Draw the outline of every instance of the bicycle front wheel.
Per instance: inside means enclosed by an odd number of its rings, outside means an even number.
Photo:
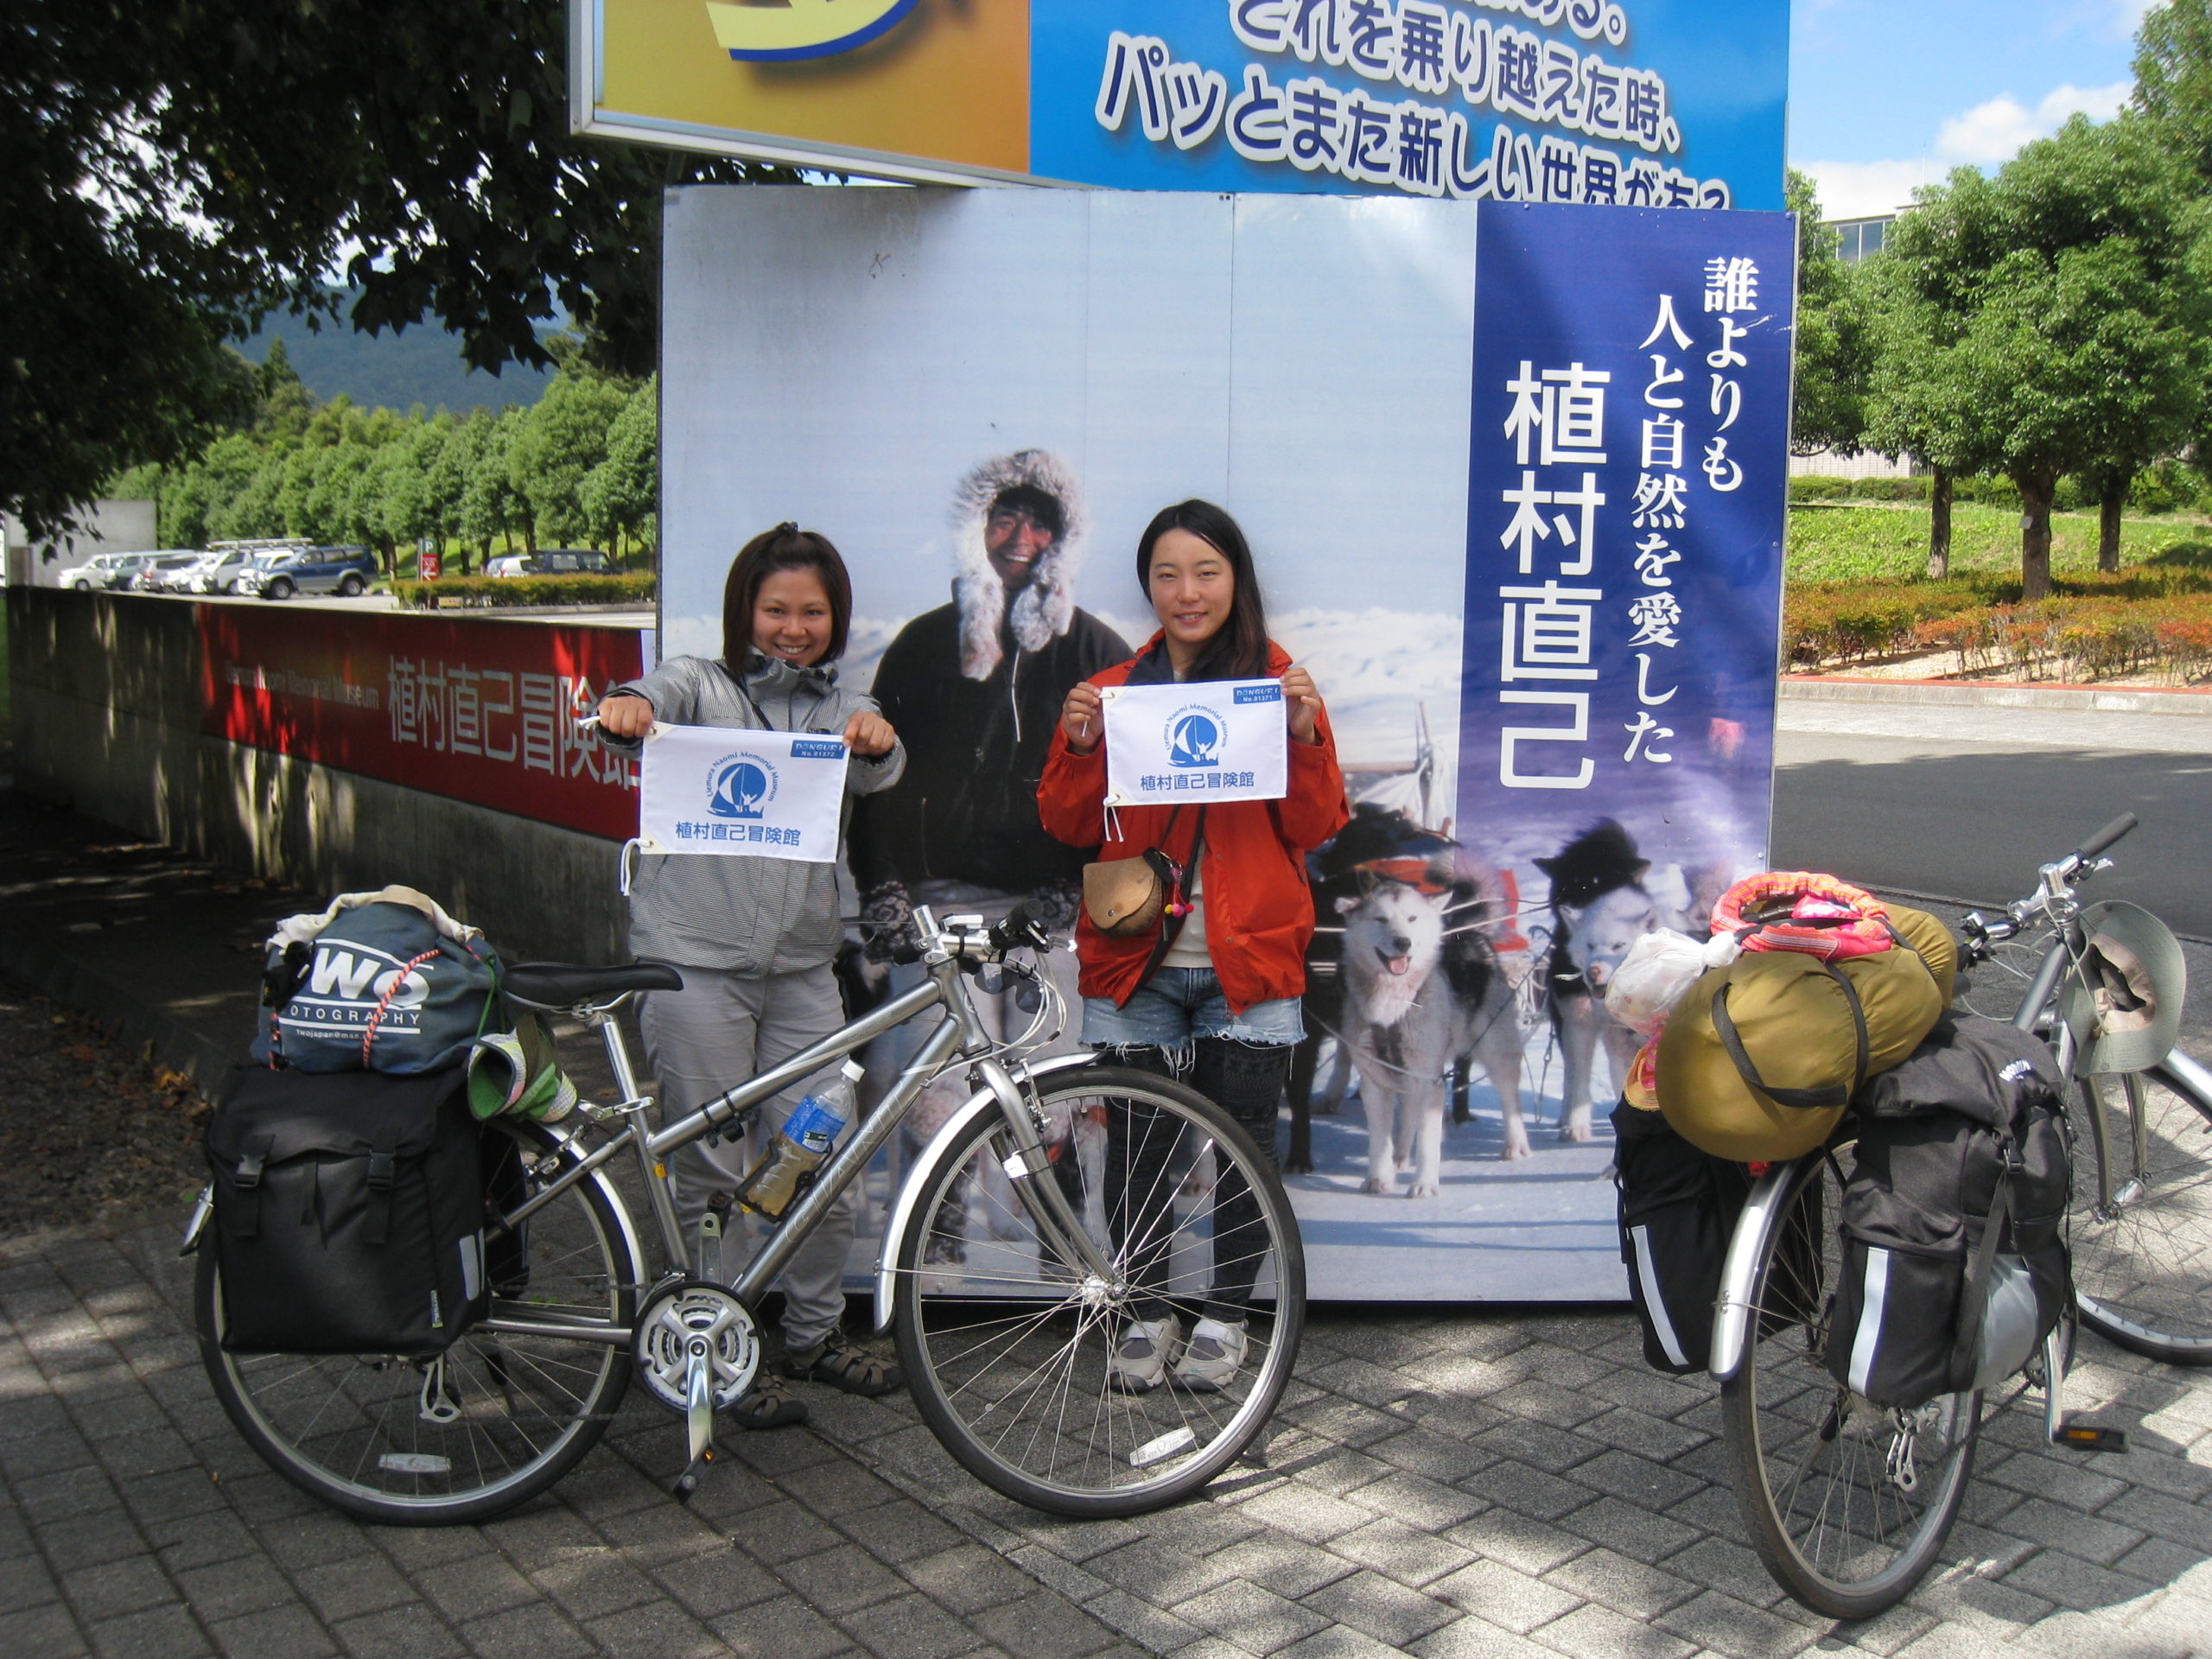
[[[1214,1103],[1179,1084],[1134,1070],[1096,1067],[1053,1081],[1037,1102],[1056,1158],[1049,1173],[1111,1270],[1105,1279],[1065,1262],[1043,1242],[1008,1168],[1015,1153],[1005,1120],[987,1113],[918,1171],[915,1218],[898,1244],[897,1337],[912,1393],[926,1421],[955,1458],[994,1490],[1038,1510],[1084,1518],[1147,1512],[1185,1497],[1217,1477],[1264,1428],[1290,1376],[1302,1331],[1306,1280],[1297,1225],[1279,1179],[1242,1130]],[[1244,1350],[1232,1373],[1198,1366],[1178,1382],[1174,1345],[1208,1317],[1242,1332]],[[1135,1322],[1169,1320],[1166,1373],[1156,1383],[1115,1361]]]
[[[2190,1086],[2186,1072],[2168,1077],[2155,1072],[2082,1079],[2069,1098],[2075,1168],[2070,1236],[2077,1306],[2084,1323],[2124,1348],[2171,1363],[2212,1364],[2212,1104],[2168,1085]]]
[[[1778,1583],[1809,1608],[1834,1618],[1865,1619],[1893,1605],[1914,1587],[1942,1548],[1966,1491],[1980,1409],[1979,1394],[1946,1395],[1911,1412],[1879,1408],[1834,1381],[1825,1363],[1833,1291],[1841,1263],[1835,1221],[1853,1154],[1849,1144],[1798,1160],[1789,1171],[1758,1243],[1745,1353],[1736,1374],[1723,1383],[1724,1433],[1735,1492],[1755,1548]]]
[[[549,1487],[585,1455],[609,1423],[632,1374],[628,1339],[638,1275],[626,1231],[597,1181],[579,1180],[504,1236],[487,1241],[486,1266],[494,1295],[487,1319],[436,1357],[232,1353],[223,1349],[224,1302],[214,1240],[205,1239],[199,1252],[196,1312],[203,1361],[217,1395],[239,1433],[278,1473],[335,1509],[376,1522],[414,1525],[471,1522],[504,1512]],[[483,1148],[494,1203],[507,1210],[523,1204],[567,1163],[554,1136],[536,1126],[499,1119],[486,1125]],[[606,1341],[560,1334],[562,1321],[593,1325]]]

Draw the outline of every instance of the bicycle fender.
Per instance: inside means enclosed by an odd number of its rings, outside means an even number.
[[[599,1189],[605,1199],[630,1254],[630,1262],[641,1281],[649,1281],[652,1270],[641,1240],[628,1207],[608,1175],[606,1165],[591,1171],[584,1179]],[[589,1150],[570,1128],[557,1124],[541,1124],[537,1126],[557,1143],[557,1154],[567,1163],[581,1162]]]
[[[1764,1238],[1774,1224],[1783,1184],[1795,1167],[1795,1161],[1775,1165],[1754,1185],[1731,1236],[1717,1301],[1709,1361],[1709,1375],[1723,1382],[1733,1377],[1740,1368],[1746,1349],[1755,1278]]]
[[[913,1224],[920,1200],[916,1173],[930,1166],[938,1150],[966,1130],[982,1113],[998,1109],[997,1096],[987,1086],[974,1092],[938,1132],[912,1166],[886,1223],[875,1273],[875,1331],[880,1334],[889,1328],[895,1313],[897,1280],[896,1267],[908,1228]],[[1096,1057],[1088,1052],[1052,1058],[1014,1070],[1011,1074],[1017,1084],[1095,1064]]]

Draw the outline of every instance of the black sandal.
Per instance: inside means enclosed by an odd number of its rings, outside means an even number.
[[[769,1429],[804,1423],[808,1415],[807,1405],[780,1378],[765,1370],[757,1376],[752,1387],[724,1414],[746,1429]]]
[[[833,1330],[818,1348],[787,1354],[780,1370],[785,1376],[821,1382],[855,1395],[875,1397],[887,1394],[904,1385],[903,1370],[896,1364],[849,1341],[842,1332]]]

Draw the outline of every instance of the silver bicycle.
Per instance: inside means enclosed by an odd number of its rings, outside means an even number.
[[[1170,1503],[1213,1479],[1260,1435],[1289,1379],[1302,1331],[1306,1281],[1297,1225],[1272,1165],[1212,1103],[1171,1079],[1074,1056],[1022,1063],[1056,1033],[1065,1007],[1031,957],[1049,948],[1045,932],[1018,912],[997,925],[916,912],[925,981],[778,1066],[664,1128],[639,1084],[615,1011],[636,993],[681,987],[677,969],[652,962],[608,968],[528,963],[508,969],[501,990],[513,1003],[572,1015],[601,1033],[621,1101],[586,1106],[575,1128],[496,1119],[486,1125],[487,1315],[435,1357],[231,1354],[222,1347],[224,1303],[215,1250],[199,1252],[195,1309],[207,1374],[236,1427],[279,1473],[334,1507],[374,1520],[416,1525],[478,1521],[522,1503],[563,1477],[606,1431],[632,1378],[686,1422],[690,1459],[677,1492],[687,1497],[714,1459],[713,1416],[744,1395],[763,1360],[757,1310],[779,1272],[936,1077],[964,1066],[972,1093],[933,1138],[892,1203],[874,1287],[878,1330],[891,1325],[919,1413],[955,1459],[998,1492],[1039,1509],[1077,1517],[1133,1514]],[[762,1103],[907,1021],[934,1020],[912,1060],[737,1272],[723,1268],[721,1205],[689,1238],[679,1227],[666,1166],[671,1153],[709,1135],[741,1132]],[[1245,1362],[1218,1389],[1128,1391],[1109,1362],[1131,1321],[1173,1312],[1185,1330],[1233,1294],[1247,1327]],[[1013,987],[1035,1015],[1020,1039],[995,1044],[976,1020],[969,982]],[[617,1173],[649,1204],[664,1266],[653,1269]]]
[[[1940,1552],[1965,1493],[1986,1402],[1979,1392],[1943,1395],[1909,1412],[1877,1407],[1837,1383],[1824,1363],[1830,1297],[1840,1255],[1834,1220],[1854,1160],[1847,1122],[1837,1141],[1821,1152],[1770,1167],[1758,1181],[1731,1241],[1717,1312],[1711,1368],[1722,1386],[1725,1434],[1734,1488],[1755,1548],[1778,1582],[1812,1609],[1842,1618],[1872,1618],[1907,1595]],[[2077,1077],[2075,1035],[2056,1015],[2061,995],[2087,949],[2078,885],[2111,863],[2100,855],[2137,825],[2127,813],[2039,872],[2038,887],[1993,919],[1973,912],[1963,920],[1961,969],[1986,965],[1980,1010],[2047,1036],[2074,1088],[2068,1105],[2075,1165],[2069,1236],[2080,1320],[2123,1346],[2174,1363],[2212,1363],[2212,1072],[2177,1047],[2143,1073]],[[2024,1386],[2043,1389],[2046,1435],[2056,1443],[2094,1449],[2124,1445],[2124,1436],[2066,1422],[2060,1401],[2073,1332],[2063,1321],[2030,1366]]]

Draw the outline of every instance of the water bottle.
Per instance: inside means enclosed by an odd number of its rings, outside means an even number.
[[[862,1066],[848,1058],[837,1082],[804,1098],[773,1136],[761,1159],[737,1189],[737,1202],[770,1220],[779,1220],[816,1168],[829,1156],[837,1134],[846,1126],[855,1109],[855,1086],[864,1073]]]

